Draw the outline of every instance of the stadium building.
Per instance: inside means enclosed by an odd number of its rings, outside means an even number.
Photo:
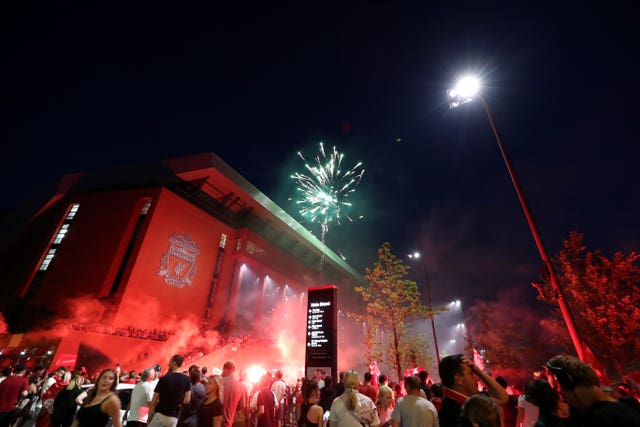
[[[266,339],[277,346],[278,334],[288,333],[282,325],[291,325],[291,334],[304,334],[305,319],[284,321],[275,318],[306,304],[306,288],[333,283],[339,288],[339,301],[354,301],[353,287],[362,280],[358,273],[285,212],[212,152],[147,165],[65,175],[60,181],[55,195],[35,214],[24,231],[5,248],[2,262],[4,275],[0,296],[0,306],[9,332],[0,336],[1,365],[22,361],[28,364],[83,365],[96,369],[120,361],[142,367],[170,355],[157,355],[157,350],[183,352],[198,348],[204,354],[227,343]],[[205,344],[192,338],[197,335],[207,338]]]

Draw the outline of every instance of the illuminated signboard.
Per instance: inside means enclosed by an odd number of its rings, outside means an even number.
[[[317,372],[323,376],[330,375],[336,379],[337,361],[337,310],[336,305],[337,287],[333,285],[324,287],[310,288],[308,292],[305,369],[306,377],[313,378]]]

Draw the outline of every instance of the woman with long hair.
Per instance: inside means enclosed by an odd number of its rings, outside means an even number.
[[[197,417],[198,427],[220,427],[221,425],[223,410],[222,395],[223,397],[222,378],[218,375],[210,375],[209,377],[205,377],[205,388],[206,396],[202,404],[197,411]]]
[[[113,423],[113,427],[122,427],[120,414],[121,402],[119,398],[115,392],[117,384],[117,374],[115,370],[111,369],[105,369],[100,374],[94,387],[89,393],[82,406],[76,415],[73,427],[93,427],[105,425],[110,417]]]
[[[380,420],[383,427],[390,425],[391,416],[395,403],[393,390],[387,386],[380,386],[378,389],[378,395],[376,404]]]
[[[335,399],[331,407],[329,419],[331,427],[374,427],[380,425],[380,420],[374,402],[368,397],[358,392],[359,378],[357,372],[350,370],[345,375],[343,382],[345,387],[345,391],[342,395]]]
[[[53,410],[50,427],[69,427],[73,422],[76,412],[77,407],[82,401],[86,394],[82,391],[81,387],[85,380],[86,371],[82,370],[74,370],[71,378],[67,386],[59,391],[55,398],[53,405]]]
[[[296,410],[297,427],[322,427],[323,410],[322,407],[316,404],[320,393],[318,383],[314,380],[306,380],[302,386],[302,396],[303,400],[301,405]]]

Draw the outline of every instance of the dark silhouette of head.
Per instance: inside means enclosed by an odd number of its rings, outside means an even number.
[[[455,374],[463,374],[462,359],[462,354],[457,354],[455,355],[447,356],[442,359],[439,365],[439,374],[443,385],[448,388],[453,388],[455,380]]]

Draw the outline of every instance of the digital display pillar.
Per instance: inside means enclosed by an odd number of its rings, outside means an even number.
[[[312,288],[308,290],[307,322],[306,335],[305,374],[306,378],[313,379],[317,371],[324,371],[323,377],[330,374],[336,383],[338,382],[337,373],[337,289],[335,285]]]

